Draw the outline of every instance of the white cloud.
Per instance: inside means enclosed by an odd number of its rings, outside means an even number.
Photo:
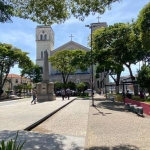
[[[33,49],[35,49],[35,36],[32,34],[30,34],[20,30],[8,30],[8,32],[4,32],[2,33],[1,31],[1,36],[0,38],[1,42],[9,43],[13,44],[22,45],[24,45],[20,47],[27,46],[28,46],[32,48]]]

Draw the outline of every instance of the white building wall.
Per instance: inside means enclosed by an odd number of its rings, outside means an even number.
[[[51,52],[54,48],[54,33],[51,27],[49,26],[37,26],[36,31],[36,64],[40,66],[41,67],[43,67],[44,58],[44,51],[47,50],[48,54],[49,57],[50,55],[50,50]],[[49,75],[51,71],[51,65],[49,62],[50,70]],[[43,54],[41,54],[42,52]]]

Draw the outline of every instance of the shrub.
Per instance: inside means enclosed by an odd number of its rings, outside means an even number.
[[[18,130],[14,141],[11,139],[11,140],[6,142],[3,140],[1,141],[0,146],[0,150],[21,150],[25,142],[25,140],[22,144],[20,141],[18,145],[17,143],[18,133]]]

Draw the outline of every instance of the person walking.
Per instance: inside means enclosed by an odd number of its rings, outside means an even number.
[[[71,94],[71,90],[69,88],[66,90],[66,94],[68,98],[69,101],[69,99]]]
[[[35,89],[33,89],[32,92],[33,100],[31,101],[31,105],[33,101],[35,105],[36,103],[37,94]]]
[[[65,90],[63,89],[61,89],[61,93],[62,99],[63,101],[65,97]]]

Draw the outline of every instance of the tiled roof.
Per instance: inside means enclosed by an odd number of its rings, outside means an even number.
[[[7,78],[21,78],[21,76],[16,74],[8,74]],[[24,78],[23,76],[22,78]]]

